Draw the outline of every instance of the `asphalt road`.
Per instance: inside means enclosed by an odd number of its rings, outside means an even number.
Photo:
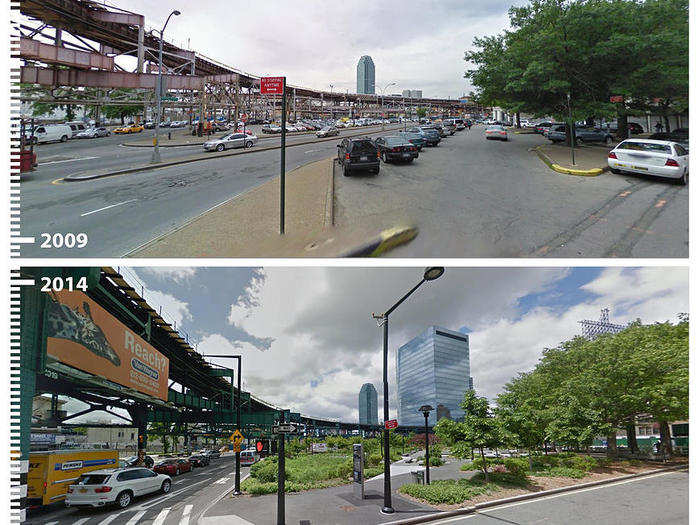
[[[25,523],[29,525],[106,525],[110,523],[117,525],[127,524],[182,525],[196,524],[200,516],[219,496],[232,490],[234,478],[233,455],[212,460],[210,467],[198,468],[191,472],[174,477],[171,492],[166,495],[154,494],[137,498],[128,509],[104,508],[83,510],[72,508],[67,508],[61,504],[55,505],[48,510],[30,512]],[[242,479],[249,473],[249,467],[241,467]]]
[[[542,524],[562,524],[573,525],[578,524],[617,525],[621,523],[628,523],[638,525],[684,525],[689,523],[689,489],[687,472],[673,472],[663,474],[546,497],[482,510],[466,516],[431,522],[436,524],[465,525]]]
[[[22,245],[21,257],[119,257],[211,208],[278,175],[280,167],[280,150],[256,152],[254,148],[247,154],[208,160],[133,174],[122,175],[85,182],[62,183],[61,178],[73,173],[112,167],[116,168],[148,162],[151,154],[150,148],[123,147],[118,145],[126,140],[141,140],[140,133],[129,136],[69,141],[64,144],[48,144],[38,146],[39,168],[21,179],[21,211],[20,232],[22,237],[34,237],[39,243]],[[335,155],[337,140],[330,140],[302,146],[288,147],[286,154],[286,167],[290,170],[307,163]],[[53,233],[88,233],[88,245],[81,249],[40,249],[42,232]],[[201,146],[161,148],[162,160],[203,152]],[[314,134],[288,137],[288,145],[315,139]],[[264,146],[279,143],[279,136],[262,139],[259,144]],[[363,128],[368,134],[381,132],[379,127]],[[360,132],[356,127],[341,131],[342,135]]]
[[[336,171],[336,226],[368,230],[368,234],[378,229],[407,224],[418,226],[419,234],[412,242],[389,252],[395,257],[688,257],[688,189],[667,180],[605,173],[597,177],[582,177],[559,174],[551,170],[529,149],[546,141],[542,137],[533,134],[511,135],[508,142],[484,140],[482,126],[445,138],[437,148],[425,148],[412,164],[383,164],[379,175],[359,175],[344,177]],[[605,160],[605,150],[601,149],[601,165]]]

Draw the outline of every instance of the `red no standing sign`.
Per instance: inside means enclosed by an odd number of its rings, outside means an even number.
[[[285,77],[261,77],[261,88],[260,93],[263,95],[282,95],[283,93]]]
[[[389,420],[385,421],[384,426],[385,424],[385,429],[389,430],[394,429],[398,427],[398,421],[395,419],[391,420]]]

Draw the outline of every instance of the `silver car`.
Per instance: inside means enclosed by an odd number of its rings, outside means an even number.
[[[339,131],[336,127],[332,126],[328,126],[324,127],[320,130],[316,132],[317,137],[320,138],[339,135]]]
[[[243,147],[248,148],[252,148],[257,142],[259,138],[255,135],[250,135],[243,133],[231,133],[219,138],[210,140],[204,143],[203,147],[205,151],[223,151],[229,148],[239,148]]]
[[[110,136],[110,131],[103,127],[98,127],[96,128],[90,128],[84,131],[79,132],[74,138],[92,138]]]

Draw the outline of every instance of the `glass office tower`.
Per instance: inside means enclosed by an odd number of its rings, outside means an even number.
[[[375,66],[371,57],[369,56],[362,56],[359,61],[357,67],[357,94],[375,94]]]
[[[421,405],[430,404],[434,410],[430,413],[429,424],[434,425],[442,416],[459,421],[465,414],[459,407],[465,393],[473,384],[470,375],[469,344],[468,335],[436,326],[432,326],[424,332],[399,348],[397,352],[398,415],[400,425],[418,426],[424,424],[424,416],[418,410]]]
[[[362,424],[378,425],[378,399],[377,392],[373,384],[369,383],[365,383],[361,388],[359,395],[359,423]]]

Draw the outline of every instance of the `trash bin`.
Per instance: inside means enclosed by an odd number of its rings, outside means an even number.
[[[424,484],[424,480],[425,472],[422,470],[418,471],[412,471],[411,473],[413,482],[419,484]]]

